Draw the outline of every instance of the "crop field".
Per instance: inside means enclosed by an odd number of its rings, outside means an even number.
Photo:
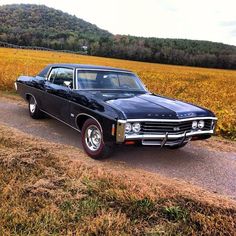
[[[228,70],[210,69],[190,67],[165,65],[122,60],[106,58],[79,55],[63,53],[14,49],[0,48],[0,90],[5,91],[13,91],[13,83],[19,75],[36,75],[46,65],[50,63],[73,63],[92,64],[109,66],[125,68],[136,72],[146,85],[150,91],[162,95],[167,96],[189,102],[205,107],[213,111],[218,117],[217,135],[234,140],[236,140],[236,71]]]

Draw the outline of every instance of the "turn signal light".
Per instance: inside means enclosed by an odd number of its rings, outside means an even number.
[[[135,144],[135,141],[126,141],[125,144],[127,145],[131,145]]]

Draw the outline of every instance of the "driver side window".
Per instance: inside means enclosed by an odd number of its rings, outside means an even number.
[[[57,85],[73,88],[73,69],[65,68],[53,68],[51,71],[49,79],[50,82]]]

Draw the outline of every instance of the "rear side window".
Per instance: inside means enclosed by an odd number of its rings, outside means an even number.
[[[53,68],[51,71],[49,79],[50,82],[59,85],[64,86],[68,86],[68,83],[70,83],[70,87],[72,87],[73,83],[73,69],[65,68]]]

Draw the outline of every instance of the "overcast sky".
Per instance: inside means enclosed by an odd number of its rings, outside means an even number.
[[[67,12],[92,23],[115,34],[126,34],[138,36],[169,38],[181,38],[207,40],[236,45],[236,0],[65,0],[30,0],[0,0],[0,5],[16,3],[28,3],[43,4]]]

